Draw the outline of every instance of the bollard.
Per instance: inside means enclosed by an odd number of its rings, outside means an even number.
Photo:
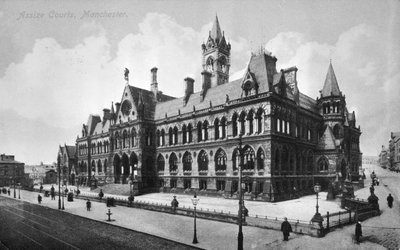
[[[111,214],[110,209],[108,209],[108,213],[106,213],[108,216],[108,220],[106,221],[111,221],[110,217],[112,213]]]

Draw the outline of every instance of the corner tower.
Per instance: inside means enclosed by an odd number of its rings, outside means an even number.
[[[207,44],[202,43],[202,60],[203,70],[211,73],[211,87],[213,87],[229,82],[230,55],[231,46],[228,42],[227,44],[224,34],[221,30],[217,15],[213,24],[212,30],[209,32],[209,36],[206,43]]]
[[[317,100],[320,114],[323,116],[325,126],[330,126],[336,139],[342,139],[344,135],[344,126],[347,125],[347,111],[345,97],[340,90],[333,68],[332,63],[330,62],[324,85],[322,90],[320,90],[320,98]]]

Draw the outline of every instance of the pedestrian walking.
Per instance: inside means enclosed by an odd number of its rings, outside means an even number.
[[[38,203],[41,204],[42,198],[42,197],[39,193],[38,195]]]
[[[10,196],[10,189],[9,187],[7,191],[9,196]]]
[[[42,192],[43,188],[42,183],[40,186],[40,194]]]
[[[356,224],[355,231],[355,236],[357,245],[358,244],[360,243],[360,237],[362,237],[362,227],[360,222],[359,220]]]
[[[53,185],[52,185],[50,193],[51,195],[51,199],[54,200],[55,200],[55,189]]]
[[[90,211],[91,207],[91,203],[89,199],[88,198],[86,203],[87,211]]]
[[[376,178],[376,183],[378,187],[380,182],[379,179],[379,178]]]
[[[389,194],[387,198],[388,205],[391,209],[392,207],[394,198],[390,195],[392,194]]]
[[[290,234],[291,231],[292,233],[292,228],[289,222],[288,223],[286,216],[284,219],[284,223],[283,221],[281,225],[281,230],[283,233],[284,241],[288,241],[288,238]]]
[[[375,188],[373,187],[375,186],[371,185],[370,190],[371,195],[373,193],[374,193]]]
[[[176,196],[173,196],[173,200],[171,202],[171,206],[174,213],[176,212],[176,208],[178,207],[179,203],[176,198]]]

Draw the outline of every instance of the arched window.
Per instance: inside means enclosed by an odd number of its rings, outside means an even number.
[[[188,143],[189,143],[193,142],[192,129],[192,125],[190,124],[188,124],[187,129],[187,139]]]
[[[185,152],[185,154],[184,154],[182,159],[183,165],[183,171],[190,172],[192,169],[192,162],[193,162],[191,154],[189,152]]]
[[[161,144],[161,137],[160,130],[157,130],[156,133],[156,138],[157,146],[160,146]]]
[[[157,168],[158,172],[163,172],[165,167],[165,160],[163,156],[161,155],[163,154],[160,154],[157,159]]]
[[[199,153],[198,158],[199,173],[200,172],[207,172],[208,170],[208,158],[207,153],[203,150]]]
[[[97,173],[101,173],[102,171],[102,165],[100,160],[98,160],[97,165]]]
[[[234,113],[232,117],[232,132],[233,136],[237,136],[238,134],[238,126],[237,121],[238,123],[238,117],[236,113]]]
[[[254,151],[251,147],[247,146],[243,148],[243,158],[244,162],[243,163],[243,169],[254,170],[255,163],[254,165],[255,158],[255,154]]]
[[[342,138],[343,137],[342,132],[341,126],[338,124],[336,124],[333,129],[333,133],[336,139]]]
[[[318,161],[318,167],[319,171],[328,171],[329,167],[329,163],[326,157],[322,156],[324,157],[321,157]]]
[[[245,133],[246,135],[246,113],[243,111],[240,115],[239,119],[240,127],[240,131],[239,133],[244,135]]]
[[[226,171],[226,163],[227,159],[226,154],[223,149],[218,149],[217,153],[216,151],[214,162],[215,160],[215,169],[217,172],[220,171]]]
[[[219,120],[217,117],[214,122],[214,137],[215,139],[219,139],[220,138],[219,129]]]
[[[225,137],[226,139],[226,119],[227,118],[223,117],[220,122],[219,131],[220,138],[224,139]]]
[[[187,131],[185,123],[182,127],[182,142],[183,144],[187,143]]]
[[[202,124],[201,122],[198,122],[197,127],[197,136],[198,142],[201,142],[203,139],[203,135],[202,137],[203,133]]]
[[[204,121],[203,126],[203,140],[206,141],[208,140],[208,122],[206,121]]]
[[[161,131],[161,141],[160,142],[161,146],[165,146],[165,131],[163,128]]]
[[[131,143],[132,147],[135,147],[136,145],[136,138],[137,136],[135,128],[133,128],[131,132]]]
[[[264,112],[262,108],[259,108],[256,115],[256,132],[259,133],[259,134],[263,132],[263,114]]]
[[[123,148],[126,148],[128,145],[127,140],[128,142],[128,137],[127,132],[125,129],[123,132]]]
[[[282,172],[287,172],[289,169],[289,155],[288,151],[286,147],[284,147],[282,151],[281,162],[281,168]]]
[[[173,130],[170,126],[169,131],[169,145],[173,145]]]
[[[257,152],[257,169],[259,170],[263,170],[265,165],[264,161],[265,157],[264,152],[262,149],[263,148],[259,148]]]
[[[238,170],[238,166],[240,163],[240,157],[239,150],[235,148],[232,155],[232,165],[233,171],[237,171]]]
[[[104,174],[108,173],[107,172],[107,166],[108,162],[106,158],[104,161]]]
[[[170,173],[174,173],[176,174],[178,170],[178,159],[175,153],[173,153],[170,155],[169,162],[169,167]]]
[[[252,110],[251,109],[247,116],[246,121],[247,119],[247,129],[245,130],[249,131],[246,133],[250,135],[254,133],[254,122],[253,124],[254,119],[254,115]]]
[[[173,135],[173,143],[175,146],[178,142],[178,129],[175,125]]]
[[[214,60],[211,56],[207,58],[206,65],[206,70],[209,72],[213,72],[214,70]]]

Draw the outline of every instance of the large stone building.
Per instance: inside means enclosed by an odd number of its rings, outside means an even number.
[[[389,153],[388,162],[389,168],[390,170],[399,172],[400,170],[400,132],[391,132],[391,136],[389,142]]]
[[[296,67],[276,70],[276,58],[267,52],[251,55],[245,74],[239,80],[229,81],[231,58],[231,46],[227,41],[216,18],[206,43],[202,45],[202,74],[201,91],[194,93],[194,80],[188,77],[184,79],[185,95],[179,98],[164,95],[159,89],[157,78],[157,68],[151,69],[150,91],[129,85],[129,70],[125,74],[126,83],[120,102],[111,105],[111,109],[103,109],[103,116],[90,115],[87,124],[83,125],[81,134],[76,141],[78,166],[76,170],[81,185],[94,177],[100,185],[108,183],[128,183],[131,173],[138,183],[134,191],[139,193],[156,191],[171,192],[197,192],[224,196],[226,198],[236,197],[238,188],[238,167],[242,153],[245,194],[246,199],[273,201],[290,198],[293,194],[300,195],[312,192],[313,183],[319,182],[325,188],[336,176],[358,180],[361,163],[359,144],[360,128],[356,126],[355,112],[349,113],[346,107],[346,99],[340,89],[331,63],[319,96],[316,100],[299,92]]]
[[[77,163],[76,148],[77,147],[64,144],[64,146],[59,146],[57,157],[57,161],[56,172],[60,171],[59,177],[58,175],[57,178],[57,183],[59,183],[59,179],[60,177],[62,181],[61,185],[75,185],[76,183],[77,177],[77,173],[76,169]]]
[[[2,154],[0,156],[0,187],[5,186],[11,186],[18,185],[18,183],[23,184],[24,184],[24,163],[23,163],[16,161],[14,155],[10,155]]]

